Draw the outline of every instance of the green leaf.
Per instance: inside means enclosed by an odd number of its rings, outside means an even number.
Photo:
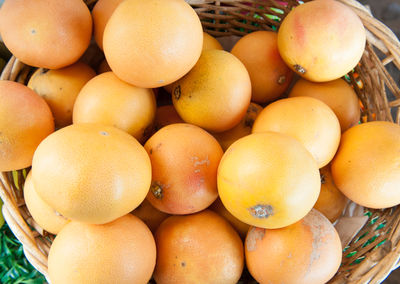
[[[45,279],[26,259],[24,255],[22,246],[18,240],[15,237],[7,225],[4,225],[0,230],[0,244],[1,248],[0,257],[0,283],[9,284],[24,283],[35,284],[39,284],[46,283]]]

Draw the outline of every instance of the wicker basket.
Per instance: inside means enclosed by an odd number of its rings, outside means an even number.
[[[354,0],[338,0],[353,9],[362,20],[367,31],[367,43],[365,51],[359,65],[347,77],[351,82],[362,103],[362,110],[361,121],[384,120],[400,123],[400,89],[387,70],[400,69],[400,44],[393,32],[372,16],[369,10]],[[368,221],[344,250],[342,265],[336,275],[329,283],[381,283],[391,271],[399,266],[400,250],[400,206],[392,208],[383,210],[371,210],[365,209],[365,215],[369,217]],[[255,30],[275,30],[279,28],[280,21],[298,2],[294,0],[279,1],[271,0],[186,0],[197,12],[201,20],[205,31],[216,37],[234,35],[241,36]],[[0,195],[4,202],[3,211],[4,216],[11,229],[23,245],[25,254],[34,267],[47,277],[47,256],[54,236],[43,230],[32,218],[25,205],[22,191],[23,185],[28,169],[11,172],[2,172],[0,176]],[[17,81],[25,84],[32,72],[32,67],[27,66],[14,57],[12,57],[1,75],[0,79]],[[97,1],[86,0],[90,8]]]

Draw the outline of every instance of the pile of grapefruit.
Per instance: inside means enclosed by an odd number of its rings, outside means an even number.
[[[152,278],[158,283],[237,283],[245,267],[259,283],[325,283],[335,275],[341,263],[342,249],[339,236],[332,223],[338,219],[349,200],[369,208],[386,208],[400,204],[400,126],[389,122],[376,121],[359,124],[360,114],[359,101],[353,89],[342,77],[353,69],[363,54],[366,36],[362,22],[350,8],[333,0],[315,0],[294,8],[282,22],[278,32],[258,31],[242,37],[228,53],[214,37],[203,32],[200,20],[193,8],[183,0],[99,0],[91,13],[82,0],[6,0],[0,11],[0,34],[9,50],[22,62],[37,68],[26,85],[9,81],[0,81],[0,172],[31,168],[24,186],[25,202],[34,220],[47,231],[57,235],[49,252],[48,264],[50,283],[146,283]],[[100,66],[89,66],[79,61],[93,37],[106,58]]]

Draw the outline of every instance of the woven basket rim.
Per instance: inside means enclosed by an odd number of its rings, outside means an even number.
[[[361,19],[367,31],[367,46],[363,58],[367,56],[373,60],[378,60],[383,64],[376,66],[372,66],[373,72],[379,77],[379,83],[393,93],[399,95],[396,100],[388,102],[386,98],[377,104],[382,107],[375,111],[381,120],[391,120],[390,108],[400,108],[400,90],[398,85],[384,67],[391,63],[400,71],[400,42],[394,33],[385,25],[375,18],[367,8],[355,0],[337,0],[351,8]],[[48,279],[47,262],[48,248],[50,241],[41,240],[34,223],[28,221],[28,216],[22,214],[21,204],[17,204],[15,196],[16,186],[12,182],[12,176],[9,171],[0,174],[0,196],[4,202],[2,211],[5,219],[13,232],[23,245],[25,255],[31,264]],[[351,275],[335,278],[328,283],[379,283],[385,279],[390,272],[400,266],[400,210],[400,206],[390,209],[394,216],[392,221],[393,225],[392,238],[389,245],[383,246],[370,252],[366,261],[352,271]],[[240,13],[236,12],[247,6],[242,3],[254,2],[261,5],[267,2],[274,7],[280,7],[286,14],[296,0],[287,0],[288,6],[284,7],[279,3],[282,1],[268,0],[250,0],[246,1],[234,0],[184,0],[194,8],[201,18],[211,7],[226,11],[232,11],[232,20]],[[26,65],[12,55],[0,76],[0,80],[24,81],[29,71]],[[203,28],[212,35],[217,37],[228,34],[213,28],[212,24],[202,21]],[[222,21],[231,18],[227,17],[219,18],[216,14],[215,19],[216,24],[226,26]],[[379,60],[373,48],[378,50],[386,56],[383,60]],[[243,32],[231,29],[228,35],[242,35]],[[97,0],[86,0],[87,3],[93,5]],[[354,77],[351,77],[353,86],[356,86],[357,82]],[[397,123],[400,123],[400,109],[398,115]],[[249,24],[242,24],[244,28],[249,28]],[[368,102],[368,98],[364,98],[363,103]],[[362,99],[363,93],[357,93]],[[366,114],[370,120],[370,114]]]

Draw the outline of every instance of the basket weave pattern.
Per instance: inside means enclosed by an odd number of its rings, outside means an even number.
[[[361,121],[383,120],[395,122],[400,124],[400,89],[387,70],[388,65],[392,64],[400,71],[400,43],[391,30],[372,16],[369,10],[354,0],[337,0],[352,8],[361,19],[367,31],[367,43],[364,54],[359,64],[354,71],[348,74],[347,78],[352,84],[362,103]],[[400,206],[382,210],[365,210],[370,219],[344,250],[342,264],[339,271],[329,283],[379,283],[395,268],[399,265],[400,251]],[[281,1],[269,0],[249,0],[245,1],[231,0],[186,0],[198,13],[205,31],[216,37],[234,35],[241,36],[256,30],[275,30],[279,29],[280,22],[294,6],[300,4],[294,0],[285,0],[286,4]],[[47,277],[47,256],[54,236],[43,230],[32,218],[25,205],[22,188],[28,169],[11,172],[1,172],[0,177],[0,195],[4,202],[3,211],[4,216],[11,229],[23,245],[25,254],[32,265]],[[12,57],[3,71],[0,79],[16,81],[26,84],[33,69]],[[92,7],[96,0],[86,0],[87,4]]]

